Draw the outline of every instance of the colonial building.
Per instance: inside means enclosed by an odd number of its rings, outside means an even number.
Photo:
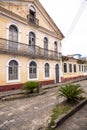
[[[87,60],[82,58],[77,57],[75,58],[73,57],[77,55],[71,55],[73,56],[70,55],[68,56],[62,56],[62,70],[63,74],[62,81],[63,82],[71,80],[79,79],[83,79],[87,78]]]
[[[64,37],[63,35],[52,19],[50,17],[39,1],[40,0],[8,0],[4,0],[0,2],[0,91],[6,90],[17,89],[21,87],[24,82],[34,80],[40,81],[43,84],[48,84],[61,82],[62,72],[62,62],[61,58],[62,54],[62,50],[61,41]]]

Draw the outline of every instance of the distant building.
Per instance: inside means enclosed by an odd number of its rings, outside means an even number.
[[[74,54],[70,55],[66,55],[69,57],[72,57],[78,59],[82,58],[82,55],[80,54]]]
[[[78,79],[82,77],[85,78],[86,75],[87,77],[87,60],[86,60],[79,58],[75,58],[71,56],[62,56],[62,70],[63,74],[62,81],[63,82],[75,79]]]

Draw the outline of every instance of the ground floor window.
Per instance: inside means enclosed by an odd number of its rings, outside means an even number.
[[[12,60],[9,62],[8,73],[8,80],[18,80],[18,62],[14,60]]]
[[[30,61],[29,70],[29,77],[30,79],[34,79],[37,78],[37,65],[33,60],[31,63]]]
[[[74,64],[74,72],[76,72],[76,64]]]
[[[67,63],[64,63],[64,73],[67,73]]]
[[[69,72],[72,72],[72,64],[69,64]]]
[[[86,74],[87,70],[87,66],[85,64],[84,66],[84,71]]]
[[[48,67],[50,67],[48,63],[46,63],[45,66],[45,71],[44,69],[45,73],[45,77],[49,77],[50,76],[49,71],[50,68]]]
[[[81,65],[79,63],[79,72],[81,72]]]

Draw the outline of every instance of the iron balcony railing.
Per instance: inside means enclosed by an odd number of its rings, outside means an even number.
[[[61,53],[46,49],[40,47],[35,45],[33,46],[28,45],[23,43],[16,42],[1,38],[0,39],[0,53],[9,54],[16,55],[29,56],[33,58],[38,58],[47,59],[56,60],[60,60],[62,58],[62,54]]]
[[[31,15],[27,15],[28,23],[30,23],[36,26],[39,26],[39,19],[38,19]]]

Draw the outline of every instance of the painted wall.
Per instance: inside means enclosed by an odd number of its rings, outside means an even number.
[[[2,16],[0,16],[0,23],[2,32],[1,30],[0,33],[0,38],[10,39],[9,38],[9,26],[13,24],[14,25],[18,27],[19,34],[18,35],[19,42],[23,43],[28,44],[29,38],[29,32],[32,31],[35,33],[36,37],[36,45],[42,47],[43,49],[44,46],[43,41],[44,37],[47,37],[48,38],[49,46],[48,44],[49,50],[54,50],[54,42],[57,41],[58,43],[58,52],[59,52],[63,51],[61,49],[60,40],[56,38],[54,37],[56,36],[51,36],[50,33],[44,33],[40,31],[36,28],[34,26],[30,26],[22,24],[16,21],[10,20],[12,19],[5,18]]]
[[[48,61],[49,60],[35,59],[31,59],[27,57],[18,56],[6,55],[0,54],[0,63],[2,63],[1,65],[0,66],[0,76],[1,74],[0,79],[0,85],[5,85],[17,83],[23,83],[29,80],[29,81],[32,79],[29,79],[29,64],[31,61],[35,61],[37,64],[37,79],[34,79],[40,81],[55,80],[55,65],[57,64],[61,65],[57,62],[55,60],[54,62],[50,60]],[[8,63],[10,60],[14,60],[18,61],[19,65],[19,67],[18,67],[20,71],[19,73],[19,77],[20,77],[18,81],[14,82],[16,81],[8,81],[8,71],[7,73],[8,67]],[[50,67],[50,77],[46,78],[44,75],[44,67],[45,63],[49,63]],[[3,62],[2,62],[2,58],[3,58]]]
[[[84,75],[84,69],[83,70],[82,72],[82,65],[83,65],[83,69],[84,68],[84,64],[83,64],[78,64],[76,59],[72,59],[74,60],[70,59],[68,60],[63,62],[62,64],[63,78],[71,78],[69,77],[73,78],[71,77],[76,77]],[[67,72],[64,72],[64,63],[67,63]],[[69,64],[72,64],[72,72],[69,72]],[[74,64],[76,64],[76,72],[74,72]],[[79,65],[81,65],[81,71],[79,71]]]

